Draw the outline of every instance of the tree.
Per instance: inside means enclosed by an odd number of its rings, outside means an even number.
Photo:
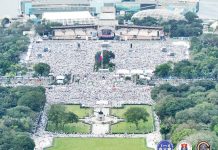
[[[140,20],[141,19],[134,18],[133,21],[135,25],[144,26],[157,26],[159,22],[158,20],[154,18],[149,16],[150,17],[144,17],[144,18]]]
[[[114,66],[116,65],[111,62],[109,62],[113,59],[115,59],[115,55],[112,51],[104,50],[103,51],[103,59],[102,56],[102,52],[100,51],[95,54],[95,71],[99,71],[98,70],[102,65],[103,63],[103,68],[109,68],[109,70],[112,66],[114,69]]]
[[[218,148],[218,138],[215,133],[214,133],[210,131],[199,131],[185,138],[185,140],[189,141],[190,142],[191,142],[193,147],[197,147],[196,146],[199,141],[206,141],[210,143],[211,149],[212,150],[217,150]]]
[[[34,71],[41,76],[48,76],[50,72],[50,66],[48,64],[44,63],[39,63],[34,66]]]
[[[49,111],[48,116],[48,120],[55,124],[55,126],[56,128],[60,126],[65,126],[63,125],[67,123],[71,123],[78,122],[79,121],[78,116],[72,112],[70,112],[66,113],[65,111],[65,107],[61,105],[52,105]]]
[[[26,106],[30,108],[34,111],[40,111],[43,107],[46,101],[46,99],[45,94],[43,94],[39,92],[36,91],[32,91],[27,93],[26,94],[19,98],[18,103],[18,105],[22,106]]]
[[[207,95],[208,101],[216,105],[218,105],[218,92],[217,91],[213,91],[211,92]]]
[[[198,17],[195,13],[191,12],[187,12],[185,15],[186,20],[189,22],[194,22],[196,18],[197,20]]]
[[[155,74],[156,76],[164,78],[169,76],[171,74],[172,68],[170,64],[168,63],[164,63],[166,64],[162,64],[156,67],[155,72]]]
[[[18,135],[14,140],[14,145],[16,145],[16,149],[25,150],[34,150],[35,144],[34,142],[29,136],[25,135]]]
[[[147,113],[146,109],[137,107],[134,107],[130,108],[126,111],[124,115],[128,123],[129,122],[133,123],[135,124],[137,129],[138,129],[138,125],[140,120],[143,120],[141,121],[146,122],[147,120],[148,115],[149,117],[148,111]]]
[[[46,24],[44,19],[41,24],[39,24],[35,25],[35,29],[36,31],[40,36],[52,34],[52,28],[50,27],[58,26],[62,26],[62,24],[57,22],[46,22]]]
[[[3,20],[1,22],[2,27],[4,27],[11,22],[10,21],[8,18],[3,18]]]
[[[68,112],[70,113],[65,113],[65,123],[75,123],[79,121],[79,119],[77,115],[72,112]]]
[[[20,118],[29,117],[33,117],[33,118],[35,117],[35,113],[33,112],[34,111],[29,108],[30,107],[23,106],[16,106],[18,107],[11,108],[7,110],[7,115],[14,118]]]
[[[214,126],[213,131],[215,131],[215,132],[218,137],[218,124]]]
[[[164,135],[164,139],[166,140],[166,136],[170,131],[171,130],[170,126],[162,125],[161,124],[160,133]]]
[[[64,119],[65,113],[65,107],[60,105],[52,105],[48,113],[48,120],[54,123],[57,128],[60,124],[62,125]]]
[[[173,132],[171,137],[173,144],[176,144],[174,145],[178,144],[178,142],[182,141],[184,138],[196,132],[196,130],[194,129],[184,128],[179,131],[175,130],[177,131]]]

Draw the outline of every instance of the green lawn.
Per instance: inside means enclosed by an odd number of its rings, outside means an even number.
[[[144,139],[140,138],[136,139],[120,138],[55,138],[54,141],[54,146],[50,148],[46,149],[49,150],[153,150],[151,149],[146,147],[146,142]]]
[[[91,127],[90,125],[80,122],[76,123],[69,123],[64,125],[66,126],[57,128],[56,129],[55,125],[50,122],[48,122],[47,129],[46,127],[47,131],[56,132],[73,133],[90,133]]]
[[[148,133],[153,131],[153,119],[152,110],[151,106],[145,105],[125,105],[123,109],[119,108],[117,109],[113,109],[111,110],[111,114],[120,118],[124,118],[124,114],[127,110],[128,108],[133,107],[141,107],[146,108],[146,109],[149,114],[148,121],[144,123],[143,121],[140,121],[139,125],[139,129],[136,129],[136,128],[135,124],[131,123],[123,122],[118,123],[111,126],[111,133]]]
[[[91,115],[92,113],[92,109],[88,108],[85,108],[81,107],[80,109],[80,105],[62,105],[65,106],[67,112],[72,112],[76,114],[79,118],[83,118]]]

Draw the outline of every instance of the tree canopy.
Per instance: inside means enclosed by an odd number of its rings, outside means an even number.
[[[115,55],[112,51],[104,50],[103,51],[103,56],[101,51],[100,51],[95,54],[95,61],[94,70],[97,71],[102,67],[102,63],[103,65],[103,69],[109,69],[113,70],[115,66],[115,64],[110,61],[113,59],[115,59]]]
[[[33,66],[35,72],[39,75],[42,76],[48,76],[50,72],[50,66],[48,64],[44,63],[39,63],[35,65],[34,64],[34,68]]]
[[[26,51],[28,47],[29,42],[29,38],[25,36],[24,37],[22,31],[30,29],[30,26],[32,25],[27,24],[23,24],[18,22],[14,22],[9,28],[0,28],[0,71],[0,75],[6,75],[6,73],[16,74],[19,72],[25,72],[25,68],[21,66],[17,65],[20,59],[19,58],[19,57],[21,53]]]
[[[175,86],[168,84],[164,84],[154,88],[151,92],[151,97],[156,101],[155,110],[157,114],[161,120],[161,133],[164,134],[166,139],[170,139],[175,145],[182,140],[189,139],[191,143],[195,145],[199,138],[201,134],[203,138],[203,133],[208,133],[206,137],[200,140],[204,140],[210,141],[213,146],[213,150],[215,150],[218,148],[216,144],[215,144],[218,138],[217,135],[218,117],[217,119],[218,114],[217,93],[218,92],[217,87],[218,86],[217,82],[209,80],[201,80],[192,83],[186,84],[182,84]]]
[[[168,34],[171,37],[187,37],[200,36],[203,32],[202,20],[198,18],[198,17],[195,13],[191,12],[187,12],[185,15],[185,19],[187,20],[174,20],[164,21],[161,19],[157,19],[150,17],[145,17],[142,19],[134,19],[132,20],[135,25],[144,26],[161,26],[164,28],[164,32]]]
[[[149,116],[148,112],[145,110],[147,109],[135,107],[132,107],[130,108],[126,111],[124,115],[128,123],[129,122],[134,123],[138,129],[138,124],[140,120],[144,121],[145,122],[147,121],[147,117]]]
[[[56,128],[60,126],[64,126],[64,124],[68,123],[72,123],[80,121],[79,120],[78,116],[72,112],[66,112],[65,107],[61,105],[52,105],[48,113],[48,120],[55,124]]]
[[[36,123],[35,123],[39,116],[39,111],[41,111],[44,106],[45,102],[45,89],[42,87],[34,87],[22,86],[20,87],[16,87],[12,88],[6,87],[0,87],[0,118],[1,122],[0,127],[0,149],[2,149],[7,150],[12,149],[33,150],[35,146],[34,141],[30,138],[29,133],[33,132],[36,126]]]

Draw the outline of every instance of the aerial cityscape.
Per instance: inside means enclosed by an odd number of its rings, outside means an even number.
[[[214,0],[81,0],[12,0],[1,2],[0,10],[0,136],[0,150],[218,150],[218,14],[218,1]]]

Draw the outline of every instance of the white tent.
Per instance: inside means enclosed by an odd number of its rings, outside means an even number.
[[[99,105],[108,105],[109,102],[108,101],[100,100],[101,101],[97,101],[96,104]]]
[[[60,80],[64,80],[65,78],[65,76],[60,75],[55,77],[57,78],[55,79]]]
[[[60,76],[56,76],[56,82],[59,84],[63,84],[64,82],[65,76],[64,76],[58,75]]]
[[[134,69],[132,70],[131,71],[131,75],[135,75],[136,74],[140,75],[143,74],[143,70],[138,69]]]
[[[130,73],[130,71],[126,69],[121,69],[117,70],[116,74],[122,75],[126,75]]]
[[[145,69],[147,70],[144,70],[144,74],[146,75],[151,74],[153,74],[154,70],[149,69]]]
[[[42,18],[43,19],[48,20],[46,21],[57,22],[62,23],[64,25],[73,25],[77,23],[80,24],[94,24],[96,22],[96,18],[91,15],[88,11],[78,11],[74,12],[47,12],[43,13]]]

